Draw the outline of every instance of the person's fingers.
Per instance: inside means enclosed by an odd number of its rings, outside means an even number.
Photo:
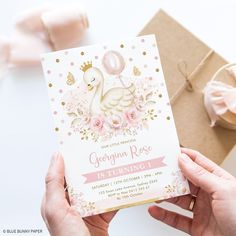
[[[46,191],[45,196],[42,207],[42,215],[48,228],[50,235],[59,235],[59,231],[61,235],[90,235],[88,230],[75,206],[70,206],[67,200],[65,191],[64,190],[64,186],[65,182],[64,177],[65,171],[64,166],[64,162],[62,156],[58,153],[53,156],[49,167],[47,175],[45,179],[46,185]],[[62,228],[62,224],[61,226],[62,221],[64,224]]]
[[[178,206],[186,210],[189,210],[189,207],[191,202],[193,198],[193,196],[189,194],[190,195],[186,195],[172,198],[168,199],[165,200],[165,201]]]
[[[44,221],[46,220],[45,213],[45,195],[44,195],[42,200],[41,207],[41,214]]]
[[[64,189],[64,162],[62,157],[59,153],[53,155],[45,180],[46,188],[44,204],[42,210],[42,214],[46,224],[47,225],[50,232],[56,229],[57,229],[58,222],[59,222],[64,218],[66,214],[73,214],[73,210],[70,206],[66,198],[65,192]]]
[[[48,172],[45,179],[46,187],[45,200],[46,198],[45,207],[45,213],[46,217],[51,219],[52,218],[54,219],[56,214],[55,213],[59,211],[66,211],[70,206],[66,198],[66,195],[64,189],[64,177],[65,171],[64,166],[64,162],[62,156],[58,153],[53,155],[48,171]],[[60,206],[60,209],[58,209],[58,206]]]
[[[55,204],[56,206],[56,201],[60,201],[64,199],[67,203],[65,196],[64,185],[64,162],[62,157],[60,153],[58,153],[53,155],[45,180],[46,186],[46,198],[47,202],[51,202]]]
[[[220,177],[223,177],[229,179],[234,179],[234,177],[222,168],[209,159],[207,158],[203,155],[197,151],[190,149],[185,148],[181,148],[181,152],[186,154],[187,155],[195,162],[199,165],[206,169],[210,172]]]
[[[89,216],[84,218],[85,223],[86,221],[87,226],[91,226],[98,225],[101,227],[99,228],[108,228],[110,222],[118,211],[110,211],[112,212],[108,212],[97,215]]]
[[[189,182],[190,191],[191,195],[196,197],[197,196],[200,189],[199,187],[194,185],[193,183]]]
[[[100,215],[105,222],[109,224],[114,217],[118,211],[117,209],[116,211],[112,211],[110,212],[104,213]]]
[[[189,206],[192,200],[192,198],[197,196],[200,188],[194,185],[193,183],[189,182],[190,192],[190,194],[181,196],[168,199],[161,200],[155,201],[156,203],[167,202],[171,203],[175,205],[177,205],[182,208],[188,210],[189,208]]]
[[[186,154],[182,153],[179,157],[179,166],[182,172],[186,178],[196,186],[200,187],[201,188],[205,191],[209,193],[211,193],[215,192],[217,186],[219,186],[220,177],[217,176],[209,172],[201,166],[196,163],[189,157]]]
[[[46,198],[44,194],[42,201],[41,208],[41,214],[44,221],[47,227],[48,229],[49,227],[48,221],[46,217],[45,210]]]
[[[185,232],[188,234],[192,233],[191,232],[192,219],[190,218],[179,214],[162,208],[158,206],[152,205],[154,206],[150,206],[148,210],[150,215],[154,218],[160,221],[177,229]]]
[[[197,196],[200,188],[194,185],[193,183],[189,182],[190,192],[190,194],[181,196],[168,199],[160,200],[156,201],[156,203],[167,202],[171,203],[172,204],[176,205],[184,209],[189,210],[189,207],[192,200],[192,198]]]

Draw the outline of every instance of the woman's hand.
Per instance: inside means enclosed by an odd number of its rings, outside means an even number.
[[[231,236],[236,235],[236,178],[235,178],[217,165],[198,152],[188,149],[182,149],[182,153],[179,158],[179,165],[184,175],[190,182],[191,195],[187,195],[166,200],[169,202],[179,206],[184,209],[189,210],[192,200],[196,200],[192,210],[193,212],[193,219],[164,209],[156,205],[149,208],[149,212],[151,216],[171,226],[194,236],[204,235],[205,236],[215,236],[222,235]]]
[[[42,216],[46,224],[51,236],[95,236],[108,236],[108,227],[110,222],[116,213],[117,212],[110,212],[98,215],[82,218],[77,211],[69,203],[67,194],[64,190],[65,181],[64,178],[64,163],[63,159],[60,154],[55,154],[52,159],[45,181],[46,181],[46,192],[42,202],[41,211]]]

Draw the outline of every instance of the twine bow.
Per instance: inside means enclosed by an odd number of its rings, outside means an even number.
[[[194,87],[192,83],[192,82],[196,75],[206,63],[214,52],[214,50],[210,50],[203,58],[200,62],[190,74],[188,71],[188,65],[186,61],[184,60],[179,61],[178,65],[177,63],[177,68],[178,70],[181,74],[184,77],[185,81],[184,85],[178,89],[170,99],[171,104],[173,104],[179,96],[183,91],[185,88],[188,92],[192,92],[194,91]]]
[[[179,71],[183,76],[185,78],[186,84],[186,90],[190,92],[192,92],[194,90],[193,87],[192,83],[189,78],[189,75],[187,66],[187,62],[185,61],[180,61],[177,65]]]

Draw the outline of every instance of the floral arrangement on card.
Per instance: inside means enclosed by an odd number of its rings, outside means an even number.
[[[137,67],[133,67],[132,77],[125,77],[122,73],[125,67],[125,62],[121,54],[116,51],[109,51],[105,53],[102,62],[102,68],[94,67],[91,61],[85,62],[80,68],[83,73],[83,80],[76,89],[71,90],[64,95],[63,100],[65,113],[71,117],[71,128],[75,133],[79,133],[82,140],[104,141],[108,140],[117,135],[129,135],[133,136],[137,135],[138,131],[144,129],[148,129],[148,123],[158,117],[155,104],[159,96],[157,86],[153,84],[153,78],[147,76],[141,77],[142,73]],[[105,83],[108,79],[119,81],[119,85],[114,86],[104,92]],[[67,84],[72,85],[77,81],[72,73],[68,71]],[[105,74],[109,74],[109,78],[105,78]],[[87,91],[91,92],[86,98]]]

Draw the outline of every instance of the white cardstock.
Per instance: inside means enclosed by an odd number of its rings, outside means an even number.
[[[189,186],[179,169],[177,159],[180,152],[179,144],[170,104],[166,87],[155,37],[154,35],[147,35],[127,40],[76,48],[48,53],[42,55],[42,63],[47,84],[51,108],[54,119],[55,129],[59,139],[60,149],[65,161],[66,180],[71,204],[77,208],[82,217],[101,213],[121,208],[173,197],[189,193]]]

